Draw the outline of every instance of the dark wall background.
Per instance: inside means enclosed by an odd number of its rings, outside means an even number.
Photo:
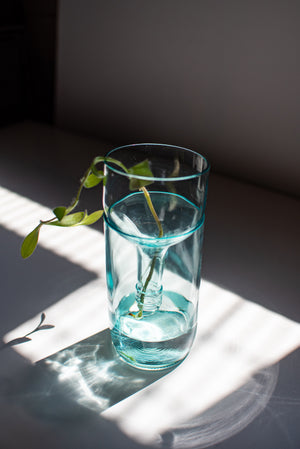
[[[157,141],[190,147],[205,154],[210,160],[215,171],[296,195],[300,195],[300,128],[299,124],[300,110],[300,0],[154,0],[150,1],[130,0],[3,0],[0,4],[0,126],[26,119],[52,124],[63,129],[116,144],[123,144],[141,141]]]
[[[0,78],[0,124],[4,125],[26,119],[31,119],[42,122],[53,123],[55,72],[57,0],[47,0],[43,1],[33,0],[1,0],[0,5],[0,59],[1,63]]]
[[[60,0],[58,22],[57,96],[56,123],[61,127],[121,144],[144,141],[155,141],[187,146],[205,154],[211,162],[214,169],[219,172],[300,196],[300,125],[300,4],[298,0]]]

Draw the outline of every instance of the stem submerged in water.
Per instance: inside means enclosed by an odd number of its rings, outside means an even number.
[[[139,302],[139,311],[136,316],[136,317],[140,319],[143,315],[144,301],[146,292],[149,284],[151,280],[155,269],[155,265],[158,258],[158,254],[154,255],[151,262],[150,269],[142,289],[142,293]],[[162,238],[163,236],[163,230],[162,225],[159,219],[152,202],[150,195],[148,191],[145,187],[141,187],[139,191],[143,191],[146,200],[149,208],[156,222],[159,232],[158,238]]]
[[[151,263],[149,272],[145,282],[143,286],[141,295],[140,297],[138,307],[139,305],[139,311],[137,314],[137,318],[142,318],[143,314],[144,302],[146,292],[149,284],[152,278],[154,271],[157,258],[159,256],[155,255],[152,260]]]

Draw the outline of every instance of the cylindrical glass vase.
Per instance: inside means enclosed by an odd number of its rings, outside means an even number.
[[[108,153],[105,165],[105,184],[103,196],[105,229],[107,282],[111,333],[114,345],[121,358],[136,367],[146,369],[163,369],[177,364],[185,358],[189,352],[196,332],[198,300],[201,275],[202,244],[209,169],[209,164],[205,158],[196,152],[181,147],[159,144],[137,144],[117,148]]]

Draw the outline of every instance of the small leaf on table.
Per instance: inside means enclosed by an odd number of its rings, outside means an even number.
[[[44,330],[53,329],[55,326],[54,325],[46,324],[44,325],[39,326],[38,330]]]
[[[6,342],[6,346],[13,346],[24,343],[32,340],[30,339],[32,338],[30,338],[26,336],[22,337],[20,337],[12,340],[7,343]]]

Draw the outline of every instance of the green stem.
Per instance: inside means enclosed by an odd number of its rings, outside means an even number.
[[[159,234],[158,236],[160,239],[163,235],[163,229],[160,221],[155,210],[149,193],[145,187],[141,187],[140,190],[142,190],[146,199],[147,203],[152,214],[155,220],[159,230]]]
[[[93,163],[87,170],[82,178],[81,177],[81,182],[76,196],[73,200],[71,204],[67,207],[66,214],[67,214],[73,210],[77,205],[79,201],[80,196],[85,183],[88,177],[91,172]]]
[[[139,302],[139,311],[137,315],[138,318],[142,318],[143,314],[143,312],[144,300],[147,289],[153,275],[156,261],[157,259],[157,255],[155,255],[152,260],[151,263],[150,269],[148,275],[144,284],[143,287]]]
[[[50,219],[45,221],[41,220],[40,221],[40,225],[46,225],[58,219],[55,217],[54,217]]]
[[[139,311],[137,315],[138,318],[142,318],[143,314],[144,299],[149,284],[151,280],[153,275],[156,262],[158,256],[156,255],[155,255],[152,260],[149,272],[145,282],[143,286],[142,292],[139,303]],[[158,217],[152,202],[150,195],[148,191],[145,187],[141,187],[140,190],[143,191],[145,197],[149,208],[156,222],[159,232],[158,238],[162,238],[163,236],[163,230],[162,225]]]

